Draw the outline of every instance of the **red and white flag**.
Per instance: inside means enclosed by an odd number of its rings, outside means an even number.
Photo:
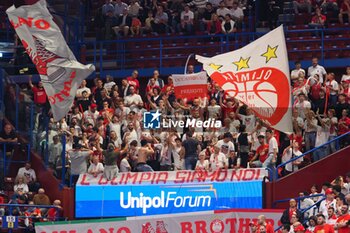
[[[291,91],[287,52],[284,34],[282,25],[274,30],[242,48],[234,51],[208,58],[196,55],[196,59],[203,64],[204,69],[212,79],[220,85],[226,93],[248,105],[255,112],[256,116],[268,122],[274,128],[280,131],[289,133],[293,131],[292,126]]]
[[[208,96],[207,76],[206,72],[200,72],[198,73],[191,74],[177,75],[172,75],[172,80],[173,80],[175,96],[178,98],[185,98],[188,100],[192,99],[195,97],[199,97],[204,98]]]
[[[54,120],[58,121],[66,115],[73,103],[77,89],[83,80],[91,74],[96,68],[92,65],[84,65],[78,62],[68,46],[59,28],[53,20],[51,15],[48,10],[45,0],[42,0],[32,5],[24,5],[17,8],[13,5],[6,11],[11,23],[20,39],[27,52],[36,66],[45,90],[52,108]]]

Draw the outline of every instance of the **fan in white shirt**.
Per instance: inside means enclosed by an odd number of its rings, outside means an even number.
[[[140,95],[135,93],[135,88],[134,86],[130,86],[129,88],[130,94],[124,98],[124,102],[125,106],[130,108],[130,110],[134,110],[134,108],[137,112],[137,108],[140,106],[143,106],[143,102],[141,97]]]
[[[318,64],[318,58],[313,58],[312,61],[312,67],[311,65],[308,69],[308,74],[309,78],[311,76],[315,76],[313,75],[318,74],[320,79],[319,80],[322,84],[324,79],[324,77],[327,73],[324,67]]]
[[[210,159],[210,166],[212,171],[215,171],[219,169],[223,169],[228,167],[228,160],[225,155],[221,151],[220,153],[221,145],[216,144],[214,147],[214,153],[211,154]]]
[[[344,82],[350,80],[350,67],[347,67],[346,70],[346,74],[342,75],[341,82]]]
[[[299,62],[295,62],[295,70],[294,68],[291,72],[291,80],[293,85],[295,81],[298,80],[299,76],[300,78],[300,73],[303,73],[305,77],[305,70],[301,68],[301,63]]]
[[[96,177],[99,174],[103,173],[104,169],[104,168],[103,164],[99,162],[99,158],[98,156],[94,156],[92,159],[92,163],[90,165],[88,169],[88,173]]]
[[[323,214],[327,220],[328,217],[328,208],[330,207],[334,207],[332,208],[336,209],[336,199],[334,197],[333,189],[329,188],[325,190],[326,199],[324,200],[320,203],[319,212]]]
[[[293,146],[288,146],[284,151],[282,157],[282,163],[284,163],[292,159],[301,155],[302,155],[302,152],[299,151],[299,143],[295,141],[294,143],[293,141]],[[298,165],[300,165],[303,160],[303,157],[301,157],[294,161],[286,164],[285,166],[285,170],[289,173],[294,172],[298,170]]]

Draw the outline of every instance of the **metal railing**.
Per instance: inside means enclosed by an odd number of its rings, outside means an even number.
[[[306,155],[310,155],[310,154],[319,150],[324,150],[324,147],[328,146],[333,143],[338,142],[339,142],[339,140],[347,137],[350,135],[350,131],[333,139],[320,146],[314,148],[306,152],[299,156],[297,156],[291,159],[290,160],[283,163],[282,163],[276,167],[276,173],[274,174],[274,178],[278,179],[279,178],[278,169],[283,167],[288,164],[300,159],[301,158],[305,157]],[[330,154],[323,156],[325,157],[329,155]]]
[[[31,147],[30,143],[23,143],[17,142],[19,143],[4,142],[0,142],[1,153],[0,158],[0,166],[1,172],[5,178],[8,175],[10,164],[24,164],[28,161],[30,161],[31,153]],[[14,154],[16,151],[24,149],[25,149],[25,156],[23,157],[19,160],[13,160]],[[0,176],[0,178],[4,178],[2,177]]]
[[[317,195],[312,195],[301,197],[289,198],[281,200],[275,201],[273,204],[274,208],[278,203],[283,203],[288,202],[292,199],[296,200],[298,204],[298,211],[299,209],[302,215],[303,213],[303,215],[308,211],[312,209],[314,209],[314,213],[315,215],[315,211],[319,205],[324,199],[325,201],[325,195],[323,194],[315,194]],[[323,198],[319,198],[319,200],[312,205],[304,209],[300,209],[301,200],[305,199],[306,198],[314,198],[316,197],[321,197]],[[284,226],[282,225],[273,230],[275,231],[273,232],[277,232]],[[305,224],[308,220],[309,219],[304,219],[303,224]]]
[[[7,223],[11,223],[7,226],[6,227],[3,223],[3,229],[7,229],[7,233],[12,233],[14,229],[25,229],[27,228],[32,229],[33,227],[32,222],[31,224],[27,226],[25,222],[27,218],[29,223],[32,221],[35,225],[35,222],[40,221],[63,221],[67,219],[60,217],[61,215],[61,208],[57,206],[51,205],[39,205],[17,204],[1,204],[0,202],[0,209],[4,209],[3,211],[5,212],[4,219],[8,219],[11,221],[7,221]],[[56,209],[56,215],[53,219],[49,219],[47,215],[47,213],[40,217],[23,215],[21,214],[30,208],[35,208],[44,209],[48,210],[52,208]],[[18,223],[16,227],[14,223]],[[14,213],[15,211],[19,213],[15,214]],[[0,218],[1,220],[1,215]],[[28,220],[30,219],[31,221]]]

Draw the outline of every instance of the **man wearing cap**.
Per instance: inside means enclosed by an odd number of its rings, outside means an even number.
[[[340,233],[350,233],[350,215],[348,211],[349,210],[349,206],[347,204],[343,204],[341,208],[341,212],[334,226],[335,230],[339,231],[337,232]]]
[[[332,188],[327,188],[325,191],[326,199],[321,202],[320,205],[319,210],[325,218],[326,220],[328,217],[328,208],[330,207],[334,207],[332,208],[336,209],[336,201],[334,197],[334,194]]]
[[[326,223],[325,216],[322,214],[318,214],[317,217],[317,226],[315,228],[314,232],[317,233],[334,233],[334,229],[331,225],[327,224]]]
[[[265,137],[262,133],[258,136],[258,140],[260,144],[260,146],[258,147],[254,156],[249,163],[251,165],[249,166],[262,167],[267,165],[263,163],[267,160],[268,154],[269,145],[265,143]]]
[[[84,122],[84,124],[92,124],[90,125],[95,126],[97,118],[99,117],[99,112],[97,110],[97,105],[94,103],[92,103],[89,108],[89,110],[88,110],[83,113],[84,117],[83,116]]]

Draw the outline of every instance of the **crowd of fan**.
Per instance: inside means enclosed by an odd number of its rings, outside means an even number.
[[[317,232],[332,233],[330,232],[346,233],[350,232],[350,173],[348,173],[344,179],[341,175],[330,183],[328,182],[323,183],[320,193],[316,185],[312,185],[310,192],[300,192],[298,198],[289,200],[289,206],[283,213],[281,220],[282,227],[281,232],[286,233],[292,233],[290,232],[300,233],[304,232],[309,233]]]
[[[217,1],[197,0],[187,2],[183,1],[169,1],[165,2],[153,1],[148,2],[146,1],[139,2],[135,0],[130,1],[129,5],[119,0],[114,1],[107,0],[99,11],[99,15],[95,19],[95,23],[104,29],[105,39],[110,39],[117,35],[132,36],[137,36],[148,33],[158,34],[171,33],[179,33],[192,34],[196,31],[206,32],[210,34],[216,34],[223,33],[227,34],[234,33],[237,27],[241,26],[244,16],[244,11],[246,8],[246,1],[231,1],[233,0]]]
[[[286,175],[297,170],[308,162],[319,160],[340,148],[348,145],[350,137],[346,136],[336,142],[321,146],[330,140],[350,131],[349,98],[350,67],[346,68],[346,73],[336,81],[334,73],[327,73],[314,57],[307,73],[296,62],[296,67],[291,73],[293,89],[293,124],[294,132],[290,135],[273,130],[266,121],[257,118],[251,108],[231,97],[212,81],[208,80],[208,98],[177,99],[175,95],[171,75],[165,83],[156,69],[145,87],[140,86],[138,74],[136,70],[117,85],[110,75],[104,80],[96,77],[89,88],[85,80],[77,91],[75,103],[67,117],[56,123],[51,118],[48,123],[49,134],[46,135],[45,118],[50,116],[45,92],[40,81],[37,86],[29,82],[38,111],[36,118],[34,144],[39,145],[36,150],[41,151],[40,145],[45,145],[47,136],[48,150],[42,150],[50,166],[61,178],[62,158],[61,134],[66,135],[65,149],[66,153],[65,166],[70,168],[70,174],[76,175],[88,172],[94,175],[102,173],[110,180],[120,172],[195,169],[209,170],[254,167],[268,167],[273,169],[276,165],[287,161],[315,147],[321,148],[284,166],[282,175]],[[212,119],[222,122],[222,127],[216,128],[212,125],[208,128],[198,127],[182,128],[178,126],[158,129],[145,129],[143,123],[143,113],[157,109],[163,119],[178,121],[189,119],[200,121]],[[22,89],[21,95],[29,95],[28,89]],[[188,73],[193,73],[193,66],[188,66]]]
[[[251,9],[254,5],[254,1],[239,0],[198,0],[186,1],[182,0],[172,1],[142,1],[132,0],[127,3],[120,0],[106,0],[105,4],[101,6],[93,22],[96,28],[99,32],[99,36],[104,35],[103,38],[109,40],[121,36],[138,36],[149,33],[158,34],[172,33],[183,34],[193,34],[196,32],[212,34],[230,34],[241,28],[244,21],[244,17],[252,14]],[[318,28],[324,26],[328,20],[326,14],[336,18],[341,23],[348,22],[350,11],[350,0],[344,0],[339,1],[331,0],[323,1],[297,0],[292,2],[296,14],[303,11],[309,13],[315,10],[315,13],[310,22],[310,26]],[[260,17],[260,21],[269,21],[272,26],[276,25],[283,1],[282,4],[277,1],[266,1],[267,3],[261,3],[259,7],[266,10],[261,10],[260,15],[265,15]]]

